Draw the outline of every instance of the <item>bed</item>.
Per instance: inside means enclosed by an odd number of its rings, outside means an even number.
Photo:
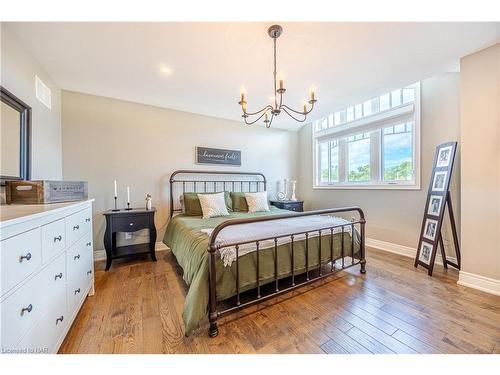
[[[244,192],[265,191],[267,182],[264,175],[259,173],[179,170],[173,173],[170,179],[170,219],[163,241],[172,251],[183,272],[183,278],[189,287],[184,306],[183,316],[186,336],[190,334],[201,324],[208,312],[209,335],[214,337],[218,334],[217,319],[241,309],[312,282],[345,268],[360,264],[361,272],[365,272],[365,246],[364,231],[365,221],[363,211],[357,207],[339,208],[299,213],[282,210],[271,206],[269,212],[232,212],[227,216],[203,219],[199,216],[188,216],[183,213],[179,198],[186,192],[204,193],[221,191]],[[352,213],[357,213],[358,219],[352,219]],[[338,217],[345,214],[349,219]]]

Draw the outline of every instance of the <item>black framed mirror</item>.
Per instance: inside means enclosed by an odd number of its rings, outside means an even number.
[[[3,186],[6,180],[26,180],[30,179],[31,170],[31,107],[30,107],[2,86],[0,86],[0,121],[0,131],[1,153],[0,158],[2,162],[0,164],[0,182]]]

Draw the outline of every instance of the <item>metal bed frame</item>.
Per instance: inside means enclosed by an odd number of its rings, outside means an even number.
[[[217,319],[249,306],[256,304],[324,278],[342,270],[355,266],[359,264],[361,273],[366,273],[365,244],[365,216],[360,207],[345,207],[269,216],[228,220],[216,226],[213,230],[209,240],[208,252],[209,256],[209,307],[208,311],[209,327],[209,336],[214,337],[218,335]],[[218,311],[216,280],[216,254],[220,247],[217,243],[217,237],[221,230],[230,226],[250,223],[263,222],[314,215],[322,215],[348,212],[357,212],[360,219],[344,224],[327,226],[316,229],[244,242],[224,244],[224,247],[234,247],[236,251],[235,267],[236,271],[236,302],[230,307]],[[182,186],[182,193],[189,192],[197,192],[240,191],[244,192],[265,191],[267,182],[263,173],[222,171],[184,170],[177,170],[170,177],[170,218],[177,212],[181,212],[182,208],[176,208],[174,204],[174,189],[177,183]],[[249,243],[255,243],[256,253],[256,294],[254,298],[242,303],[240,299],[239,268],[239,257],[238,251],[240,246]],[[263,295],[261,291],[259,267],[259,245],[261,241],[274,240],[274,280],[265,284],[274,283],[274,291]],[[278,270],[278,239],[290,237],[289,247],[291,251],[291,285],[280,288]],[[297,282],[294,266],[294,238],[299,235],[305,235],[305,272],[300,272],[300,276],[305,274],[305,281]],[[318,264],[311,270],[308,263],[310,247],[309,238],[311,234],[318,235]],[[205,176],[216,175],[236,176],[248,179],[224,180],[200,180],[193,177],[184,180],[177,175]],[[341,228],[341,257],[333,258],[333,233],[336,228]],[[322,262],[322,237],[325,235],[329,237],[330,257],[327,262]],[[354,257],[354,234],[356,225],[359,226],[360,240],[359,259]],[[350,227],[351,231],[350,249],[344,249],[344,227]],[[346,262],[345,257],[350,254],[351,262]],[[323,265],[331,264],[325,273]],[[336,264],[337,259],[341,261],[340,268]],[[315,275],[310,274],[316,269]],[[234,190],[239,186],[240,190]]]

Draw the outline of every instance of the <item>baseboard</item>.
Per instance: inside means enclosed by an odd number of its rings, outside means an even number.
[[[99,249],[94,251],[94,261],[106,260],[106,253],[104,249]],[[156,242],[155,247],[155,252],[167,250],[169,248],[162,242]]]
[[[464,286],[479,290],[488,293],[500,296],[500,280],[490,278],[466,272],[460,270],[458,284]]]
[[[415,259],[417,253],[417,249],[410,247],[389,242],[379,240],[371,238],[366,238],[366,246],[375,248],[380,250],[389,252]],[[436,256],[435,264],[443,265],[442,257],[439,252]],[[452,262],[456,263],[457,261],[456,257],[447,256],[447,259]]]

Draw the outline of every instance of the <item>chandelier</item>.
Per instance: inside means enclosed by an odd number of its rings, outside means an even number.
[[[273,105],[268,105],[256,112],[247,112],[247,103],[244,92],[241,93],[241,99],[238,103],[242,109],[244,122],[249,125],[253,124],[264,118],[263,122],[268,129],[273,121],[274,117],[279,115],[283,111],[296,121],[303,122],[307,119],[307,115],[313,110],[316,101],[314,91],[311,89],[309,102],[310,107],[309,110],[306,101],[304,101],[303,110],[299,111],[293,109],[283,103],[283,95],[285,91],[283,79],[279,79],[279,89],[278,86],[277,67],[276,48],[277,38],[283,33],[283,28],[279,25],[271,25],[268,30],[268,34],[273,40],[273,47],[274,65],[273,78],[274,90]]]

